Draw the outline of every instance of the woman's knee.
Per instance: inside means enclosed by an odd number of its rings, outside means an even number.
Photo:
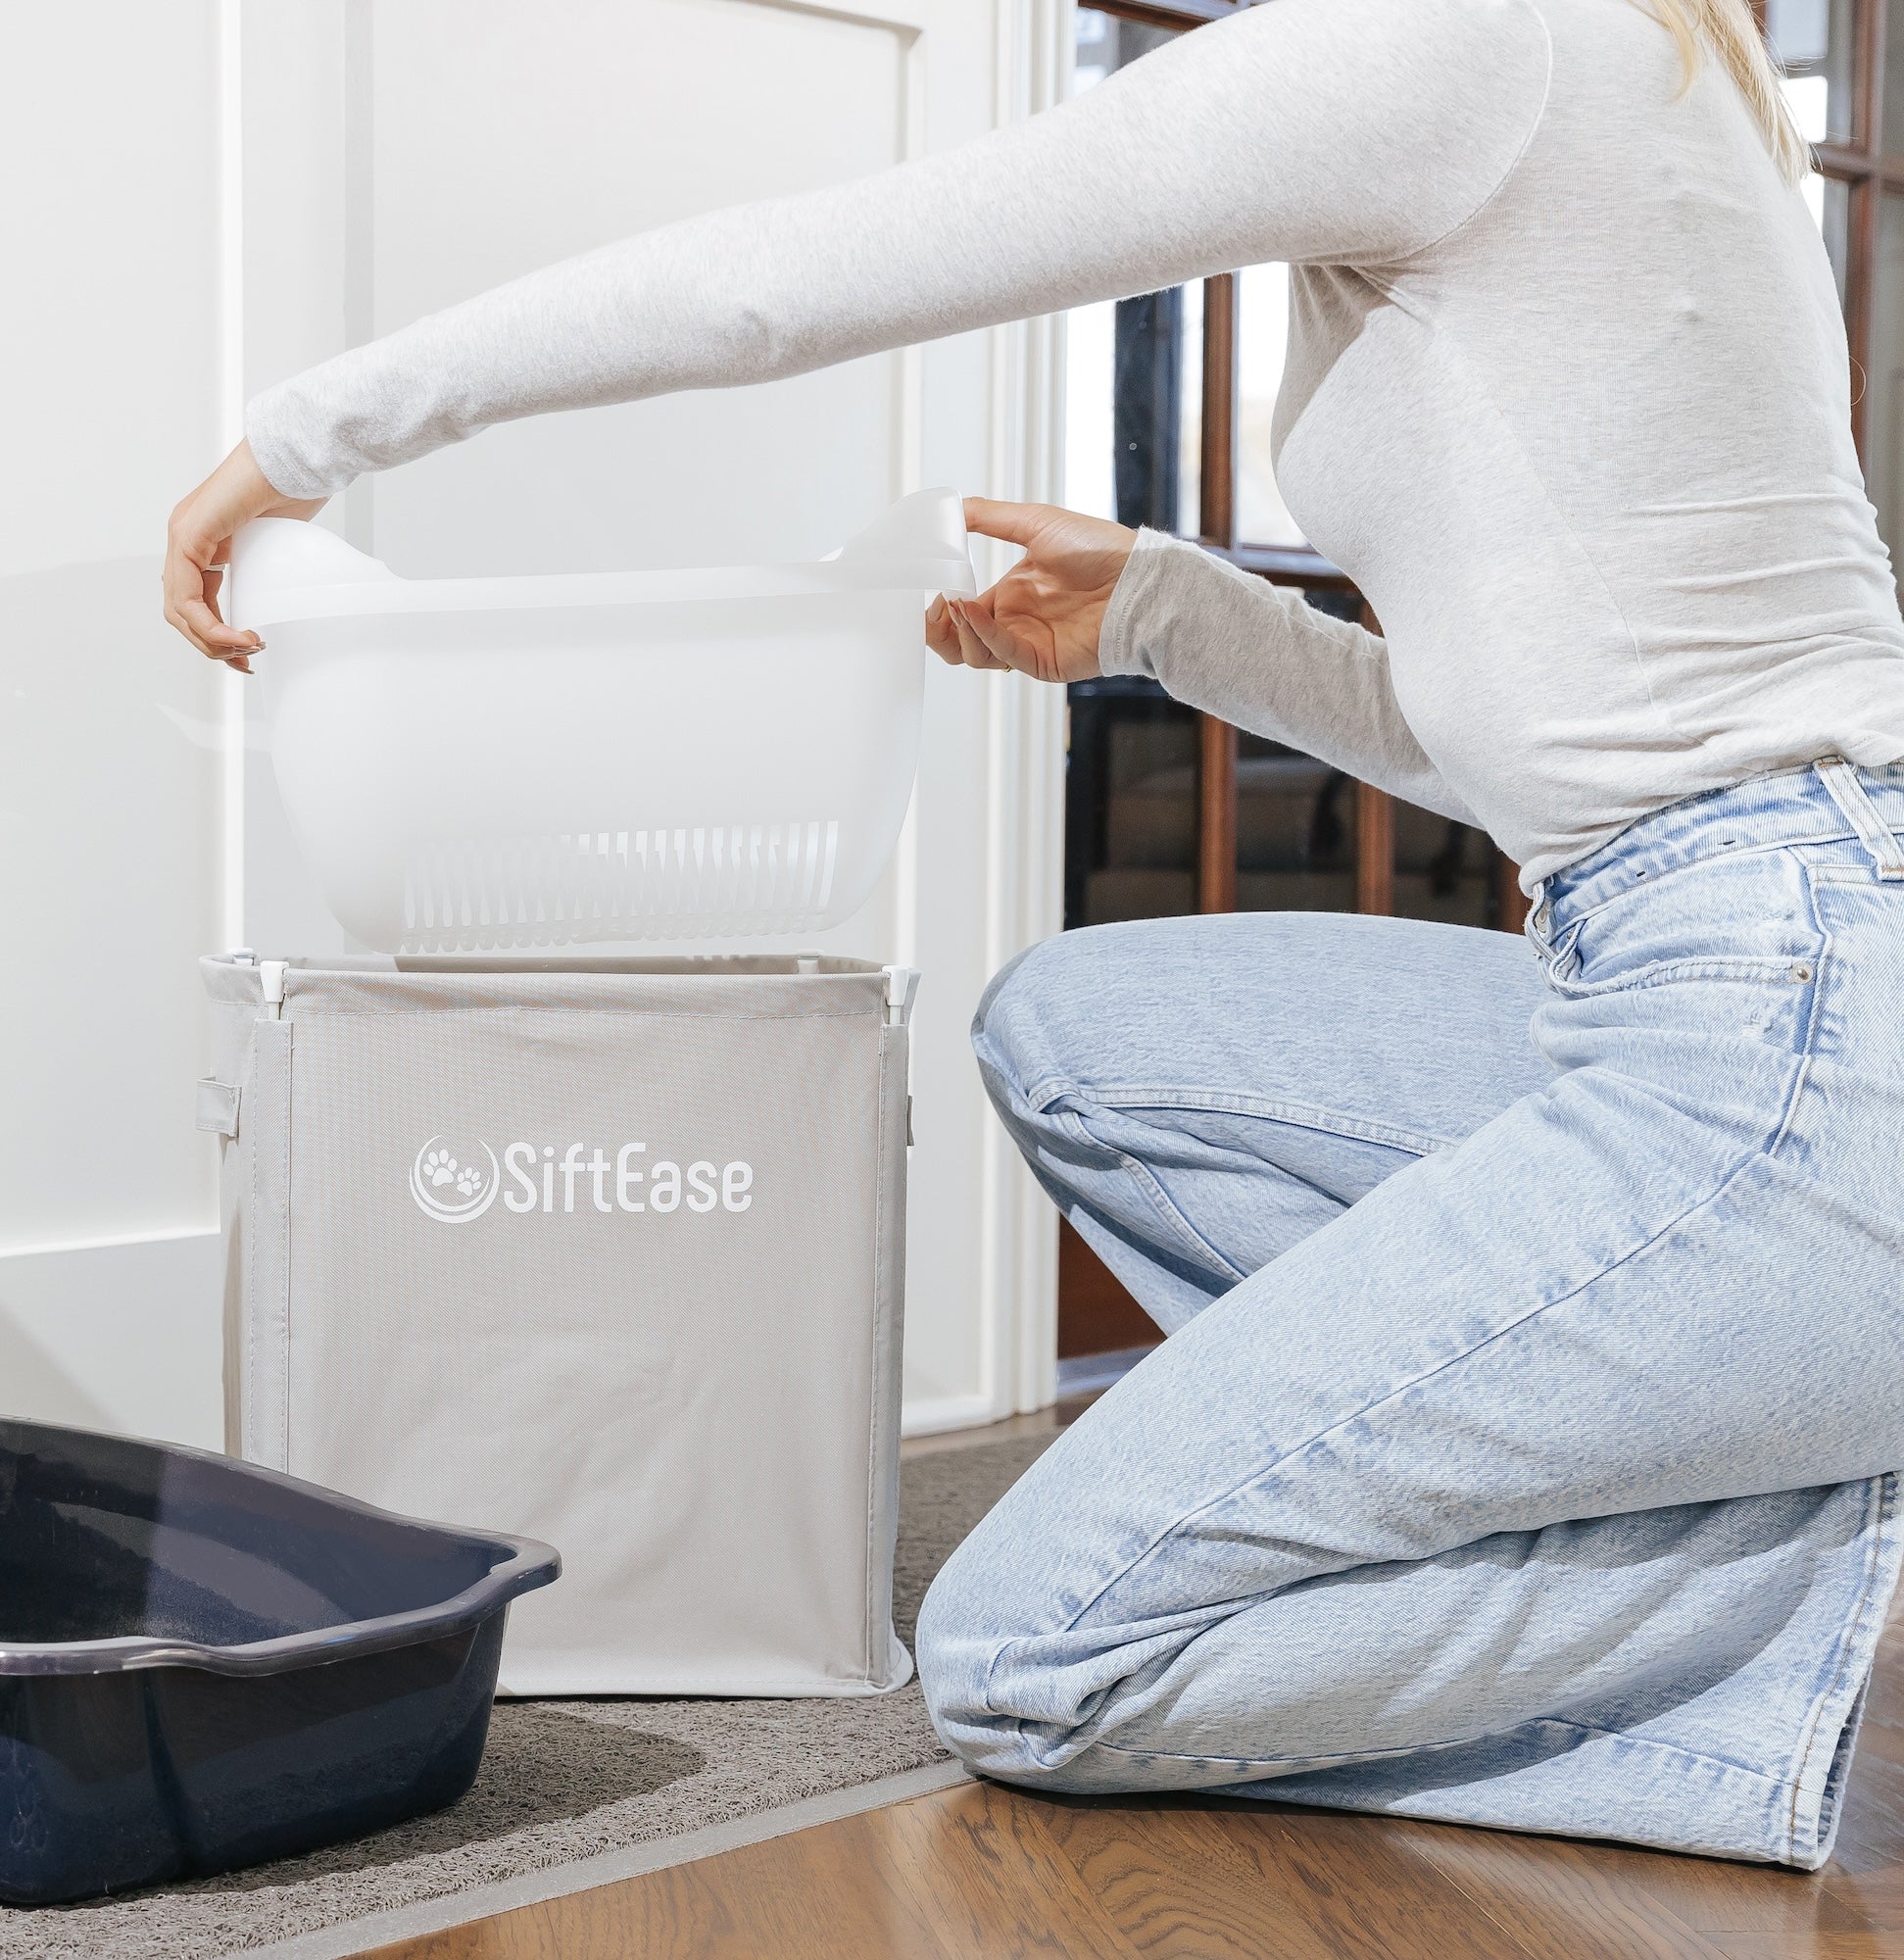
[[[946,1744],[975,1771],[1017,1784],[1061,1788],[1062,1763],[1053,1763],[1050,1727],[994,1705],[993,1690],[1000,1663],[1009,1649],[1022,1653],[1028,1633],[1026,1601],[1011,1581],[968,1540],[935,1581],[922,1605],[915,1637],[915,1655],[921,1685],[934,1727]],[[1010,1670],[1014,1678],[1023,1670],[1015,1660]]]
[[[994,1774],[1010,1775],[1015,1764],[1009,1728],[990,1707],[987,1695],[991,1669],[1001,1642],[997,1631],[1003,1620],[1003,1602],[986,1583],[987,1575],[956,1553],[931,1586],[921,1607],[914,1641],[916,1665],[931,1720],[944,1742],[972,1767]]]
[[[985,989],[972,1022],[971,1039],[989,1092],[1001,1107],[1023,1102],[1025,1091],[1051,1068],[1051,1050],[1049,1007],[1062,992],[1063,937],[1031,946],[1000,969]]]
[[[944,1743],[974,1771],[1021,1787],[1087,1793],[1132,1787],[1132,1769],[1095,1748],[1095,1721],[1127,1662],[1114,1642],[1100,1644],[1052,1623],[1054,1607],[1009,1576],[1010,1561],[995,1561],[969,1540],[937,1579],[923,1603],[915,1636],[916,1664],[931,1719]]]
[[[1025,1142],[1027,1132],[1042,1132],[1045,1105],[1077,1084],[1098,1074],[1117,1045],[1113,997],[1115,977],[1129,965],[1128,950],[1112,942],[1123,928],[1098,928],[1063,933],[1028,948],[999,971],[983,994],[971,1029],[973,1047],[989,1094],[1007,1124]]]

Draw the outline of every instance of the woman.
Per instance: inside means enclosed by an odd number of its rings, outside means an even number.
[[[1176,542],[1047,510],[974,504],[972,522],[1028,554],[984,599],[935,605],[927,633],[943,657],[1059,680],[1126,671],[1491,834],[1528,871],[1538,963],[1502,937],[1399,921],[1276,914],[1106,928],[1039,946],[993,983],[975,1028],[986,1083],[1039,1177],[1172,1337],[1052,1447],[947,1567],[920,1622],[920,1665],[940,1731],[976,1767],[1019,1783],[1081,1790],[1206,1788],[1819,1866],[1829,1855],[1870,1661],[1901,1557],[1892,1470],[1904,1457],[1904,1050],[1894,1009],[1904,972],[1904,628],[1850,440],[1845,348],[1829,265],[1796,184],[1804,160],[1741,1],[1281,0],[1178,42],[1033,123],[844,188],[692,220],[542,272],[336,360],[255,402],[248,442],[174,514],[168,613],[204,652],[243,668],[256,640],[218,621],[215,565],[232,529],[510,416],[793,372],[893,345],[1275,259],[1293,261],[1292,351],[1277,424],[1280,485],[1312,538],[1354,575],[1389,630],[1379,641]]]

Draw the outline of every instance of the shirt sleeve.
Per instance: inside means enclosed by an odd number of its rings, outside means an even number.
[[[1479,828],[1480,822],[1424,753],[1395,702],[1384,640],[1309,606],[1299,592],[1256,578],[1190,543],[1146,529],[1113,592],[1099,639],[1103,672],[1147,675],[1178,700],[1314,756],[1412,804]]]
[[[523,277],[338,357],[257,397],[246,429],[264,473],[282,494],[316,497],[508,419],[685,390],[761,382],[903,345],[1270,261],[1385,265],[1417,254],[1471,219],[1510,172],[1542,110],[1549,57],[1544,26],[1529,0],[1275,0],[1168,43],[1074,101],[977,141],[832,188],[720,211],[659,228]]]

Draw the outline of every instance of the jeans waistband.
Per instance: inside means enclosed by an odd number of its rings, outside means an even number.
[[[1861,770],[1837,758],[1825,758],[1810,765],[1764,776],[1665,807],[1634,824],[1587,858],[1541,881],[1536,892],[1529,926],[1539,938],[1551,939],[1557,925],[1597,907],[1634,886],[1702,860],[1732,853],[1792,844],[1857,840],[1881,877],[1904,880],[1904,849],[1896,834],[1904,829],[1904,762]]]

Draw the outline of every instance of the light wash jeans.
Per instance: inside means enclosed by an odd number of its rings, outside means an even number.
[[[1170,1336],[1055,1443],[951,1560],[924,1604],[919,1667],[940,1734],[975,1769],[1022,1785],[1076,1791],[1204,1788],[1818,1867],[1829,1857],[1867,1676],[1901,1560],[1894,1469],[1904,1463],[1904,771],[1822,764],[1695,799],[1647,818],[1542,889],[1524,943],[1475,929],[1325,914],[1256,914],[1102,927],[1045,942],[999,975],[979,1009],[976,1051],[1000,1111],[1045,1187]]]

